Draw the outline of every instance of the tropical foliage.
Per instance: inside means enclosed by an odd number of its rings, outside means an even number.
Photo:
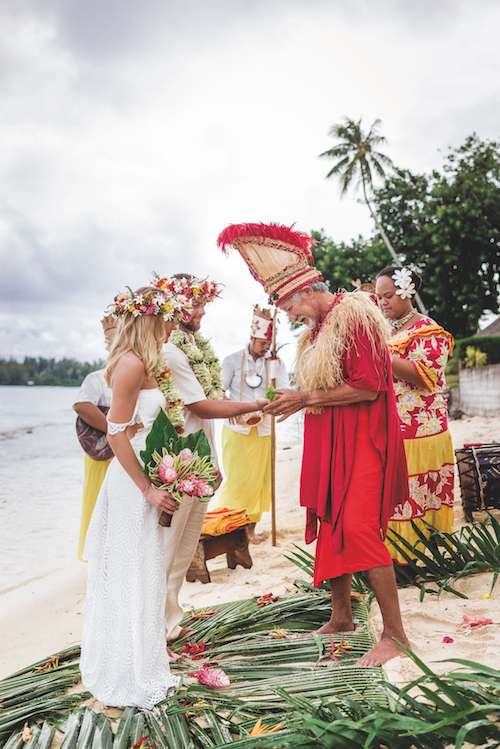
[[[12,359],[0,359],[0,385],[25,385],[29,382],[35,385],[64,386],[80,386],[86,375],[102,366],[100,361],[82,363],[75,360],[65,358],[59,361],[52,359],[26,357],[22,363]]]
[[[427,524],[427,535],[412,521],[413,527],[419,538],[415,547],[394,531],[388,530],[388,535],[396,548],[406,560],[405,566],[395,565],[395,571],[398,586],[414,585],[420,589],[420,597],[422,601],[426,593],[438,595],[444,590],[463,598],[468,598],[465,594],[457,590],[454,586],[459,579],[470,574],[493,571],[492,591],[500,574],[500,523],[492,514],[486,520],[463,526],[459,531],[449,534],[438,530]],[[308,552],[297,547],[295,551],[288,552],[285,556],[313,578],[314,557]],[[353,577],[353,590],[358,593],[367,593],[370,589],[367,576],[363,573],[356,573]],[[327,582],[322,588],[327,591]]]
[[[423,298],[432,316],[455,336],[462,337],[475,333],[480,319],[485,311],[497,312],[500,286],[500,143],[481,140],[473,134],[458,149],[450,149],[444,160],[443,168],[428,175],[414,175],[408,170],[398,170],[386,179],[385,186],[375,191],[376,214],[403,262],[412,264],[423,276]]]
[[[457,338],[475,334],[480,319],[486,311],[497,312],[500,287],[500,143],[480,140],[475,134],[467,138],[461,147],[447,151],[442,169],[426,174],[414,174],[409,170],[394,168],[385,176],[384,185],[370,192],[372,173],[363,164],[372,163],[373,170],[381,176],[388,163],[380,159],[379,168],[375,167],[376,153],[366,149],[361,130],[355,130],[361,124],[350,121],[344,133],[344,144],[323,154],[340,159],[327,176],[340,177],[343,193],[357,174],[366,193],[365,198],[375,220],[378,234],[367,240],[359,238],[351,243],[338,245],[324,237],[318,252],[319,267],[333,291],[340,285],[350,288],[351,279],[372,280],[383,266],[395,262],[381,249],[386,245],[399,263],[412,265],[423,277],[422,298],[429,313]],[[351,258],[360,260],[359,273],[351,266],[341,285],[335,267],[349,266]],[[333,126],[332,134],[340,133],[343,126]],[[367,257],[361,260],[363,251]]]
[[[377,132],[381,123],[379,119],[375,120],[367,134],[361,130],[361,119],[357,122],[346,117],[342,124],[336,124],[331,127],[329,135],[340,141],[330,149],[320,154],[321,158],[337,159],[337,163],[333,166],[326,176],[326,178],[336,177],[340,179],[342,197],[354,181],[356,186],[361,184],[366,201],[368,202],[367,189],[371,189],[373,180],[373,171],[382,179],[385,175],[384,167],[393,167],[392,160],[376,149],[387,140]]]
[[[390,253],[382,242],[378,239],[365,240],[360,236],[348,243],[342,242],[338,244],[327,238],[323,232],[312,231],[311,235],[319,243],[313,249],[316,267],[328,282],[330,290],[334,292],[341,290],[353,291],[356,284],[372,284],[379,270],[392,263]]]
[[[463,339],[459,339],[455,341],[455,347],[454,358],[457,362],[458,368],[458,360],[464,360],[469,346],[472,346],[486,355],[488,364],[496,364],[500,363],[500,336],[474,336]]]

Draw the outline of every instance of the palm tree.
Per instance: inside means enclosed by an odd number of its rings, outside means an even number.
[[[394,167],[391,159],[376,149],[381,145],[386,142],[386,138],[378,134],[378,128],[381,123],[380,119],[375,120],[368,133],[364,134],[361,128],[361,118],[356,122],[346,117],[343,124],[332,125],[329,134],[341,141],[334,147],[320,154],[320,157],[339,159],[325,178],[339,177],[341,184],[341,198],[346,193],[353,180],[357,177],[357,185],[361,183],[365,200],[375,224],[383,239],[397,266],[402,266],[385,232],[378,220],[367,194],[367,189],[373,189],[373,171],[383,178],[385,174],[384,167]],[[416,294],[416,299],[419,310],[425,314],[426,310],[418,294]]]

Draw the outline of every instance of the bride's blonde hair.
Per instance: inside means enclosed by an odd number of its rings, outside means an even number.
[[[105,379],[109,387],[114,368],[121,357],[132,350],[143,363],[147,379],[154,375],[158,357],[166,339],[165,322],[162,314],[150,315],[140,315],[136,316],[127,311],[118,319],[116,334],[105,367]],[[134,292],[134,296],[138,294],[155,294],[159,291],[154,287],[141,287]]]

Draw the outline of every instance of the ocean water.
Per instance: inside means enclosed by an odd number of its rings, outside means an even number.
[[[83,481],[83,453],[76,436],[75,427],[76,415],[72,408],[77,388],[49,387],[0,386],[0,594],[8,590],[62,568],[70,557],[75,559],[79,533],[81,501]],[[301,438],[301,418],[291,418],[277,426],[277,447],[282,450],[295,445]],[[220,436],[222,429],[222,420],[216,420],[216,433],[220,451]]]

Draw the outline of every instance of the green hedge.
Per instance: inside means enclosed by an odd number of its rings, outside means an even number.
[[[500,363],[500,336],[472,336],[466,338],[455,340],[455,346],[454,357],[461,360],[465,359],[466,353],[467,346],[473,346],[474,348],[486,353],[488,356],[487,364],[496,364]]]

